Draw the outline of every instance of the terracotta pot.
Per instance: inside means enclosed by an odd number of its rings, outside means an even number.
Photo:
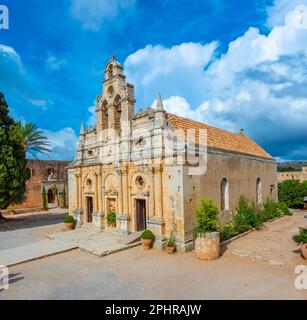
[[[171,247],[167,246],[166,249],[167,253],[169,254],[173,254],[175,251],[175,247]]]
[[[153,239],[142,239],[144,238],[141,239],[144,250],[149,250],[151,248],[152,240]]]
[[[219,258],[220,256],[220,237],[219,232],[211,232],[209,233],[203,234],[199,234],[195,240],[195,252],[196,256],[198,259],[209,260],[214,260]]]
[[[74,222],[65,222],[65,225],[68,230],[72,230],[74,227]]]
[[[301,253],[304,259],[307,259],[307,243],[303,243],[301,246]]]

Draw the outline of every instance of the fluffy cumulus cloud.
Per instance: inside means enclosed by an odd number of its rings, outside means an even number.
[[[137,100],[143,104],[150,103],[155,92],[161,90],[166,110],[223,128],[234,131],[244,128],[248,134],[275,156],[285,159],[289,158],[306,159],[307,139],[306,113],[307,107],[307,30],[306,21],[307,6],[300,4],[283,15],[283,24],[276,23],[267,36],[262,34],[258,29],[251,27],[240,37],[229,43],[227,52],[217,57],[215,55],[216,43],[204,44],[189,43],[169,48],[158,46],[148,46],[130,55],[125,62],[125,66],[129,80],[135,83],[137,92]],[[274,13],[273,8],[270,13],[272,18]],[[274,8],[279,8],[277,2]]]
[[[82,27],[86,30],[90,30],[95,31],[99,30],[102,23],[105,18],[112,18],[116,17],[120,13],[124,13],[126,9],[130,9],[134,6],[135,0],[90,0],[92,1],[84,0],[71,0],[71,13],[74,18],[82,23]]]
[[[77,142],[77,137],[74,131],[71,127],[66,127],[58,131],[52,131],[46,130],[44,131],[46,135],[46,136],[51,143],[51,147],[52,153],[51,155],[52,159],[73,160],[73,158],[75,154]]]

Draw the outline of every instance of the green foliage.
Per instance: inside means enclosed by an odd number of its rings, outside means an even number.
[[[172,231],[169,238],[168,237],[167,243],[167,247],[175,247],[175,238],[173,234],[173,231]]]
[[[297,170],[294,168],[290,166],[286,167],[278,167],[278,172],[289,172],[300,171],[302,170]]]
[[[307,228],[300,228],[299,234],[293,236],[293,239],[298,245],[303,243],[307,243]]]
[[[67,200],[66,189],[64,185],[63,192],[61,194],[61,207],[63,208],[67,208]]]
[[[64,222],[67,223],[73,223],[74,221],[74,217],[69,215],[69,216],[64,217]]]
[[[114,212],[110,212],[107,216],[107,221],[109,225],[116,225],[116,213]]]
[[[278,197],[280,201],[281,202],[285,203],[288,207],[293,208],[302,208],[304,204],[303,200],[304,196],[307,196],[307,182],[300,183],[298,180],[286,180],[284,181],[279,183],[278,186]]]
[[[213,232],[218,231],[218,209],[217,207],[212,200],[208,199],[201,199],[200,204],[196,211],[196,221],[197,225],[195,229],[193,231],[194,238],[200,233]]]
[[[48,210],[47,195],[46,191],[45,186],[43,186],[42,193],[41,192],[42,200],[42,209],[44,210]]]
[[[229,239],[241,233],[245,232],[254,228],[259,229],[263,223],[273,218],[278,217],[285,215],[292,215],[285,203],[276,202],[272,199],[267,199],[263,206],[263,209],[251,202],[243,196],[241,196],[239,201],[239,205],[234,214],[230,223],[223,227],[220,231],[220,236],[222,241]]]
[[[224,241],[233,237],[239,234],[239,233],[236,228],[232,221],[231,223],[230,223],[226,225],[222,228],[221,227],[220,233],[220,237],[221,241]]]
[[[145,230],[144,230],[141,235],[141,238],[144,239],[154,239],[154,235],[151,230],[147,230],[149,229]]]
[[[27,166],[26,154],[23,143],[17,131],[17,126],[14,120],[9,115],[8,106],[3,95],[0,91],[0,210],[5,209],[12,204],[20,203],[25,199],[26,191],[26,182],[30,177],[30,172]]]
[[[262,222],[260,218],[260,209],[252,201],[252,203],[246,198],[242,195],[239,200],[239,205],[234,216],[234,224],[236,229],[238,233],[242,233],[253,228],[260,228]]]
[[[45,135],[44,137],[43,131],[39,130],[35,124],[31,123],[27,123],[24,125],[20,122],[19,121],[16,125],[16,131],[21,140],[25,150],[25,152],[30,154],[36,158],[37,158],[37,154],[40,153],[48,155],[51,151],[48,147],[51,145]]]

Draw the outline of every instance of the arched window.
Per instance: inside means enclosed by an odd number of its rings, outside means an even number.
[[[221,181],[220,187],[221,201],[221,211],[228,210],[229,210],[229,184],[226,178],[223,178]]]
[[[261,179],[258,177],[256,181],[256,202],[257,204],[261,204],[262,202],[262,190]]]
[[[108,68],[108,78],[114,77],[113,76],[113,66],[111,63]]]

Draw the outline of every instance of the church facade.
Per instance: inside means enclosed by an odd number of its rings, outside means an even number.
[[[201,198],[211,198],[219,207],[221,224],[225,223],[237,205],[241,194],[260,204],[269,197],[277,198],[277,177],[275,160],[243,132],[233,133],[169,113],[164,110],[160,95],[158,95],[156,107],[134,112],[134,85],[127,83],[121,64],[112,58],[106,66],[102,92],[97,98],[96,108],[97,122],[95,126],[86,129],[82,123],[76,156],[68,171],[69,195],[69,204],[70,214],[75,216],[80,226],[90,224],[94,227],[106,230],[115,228],[108,225],[108,214],[116,213],[116,231],[126,233],[150,229],[155,235],[155,246],[162,248],[171,232],[175,235],[177,249],[184,251],[188,250],[193,246],[192,231],[195,226],[195,211]]]

